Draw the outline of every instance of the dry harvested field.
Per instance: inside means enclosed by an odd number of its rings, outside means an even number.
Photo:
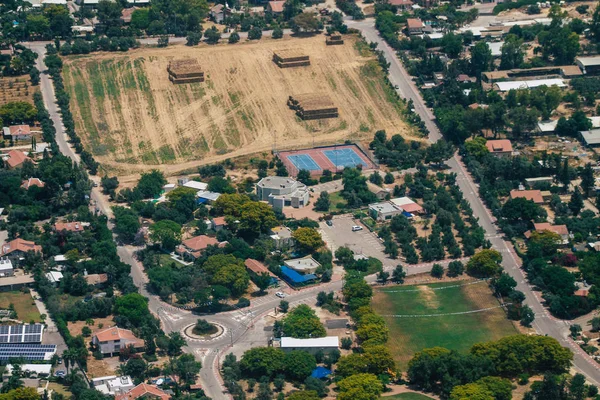
[[[338,142],[345,139],[370,139],[375,130],[382,129],[407,136],[412,132],[402,119],[403,105],[392,97],[393,91],[384,84],[382,71],[366,45],[349,35],[344,46],[326,46],[323,35],[309,38],[264,39],[260,41],[234,45],[201,46],[192,48],[181,45],[164,48],[142,48],[123,54],[99,54],[69,57],[65,60],[64,81],[72,99],[71,104],[78,132],[86,146],[106,168],[120,175],[134,174],[156,167],[170,174],[199,165],[248,154],[271,150],[276,136],[277,148],[303,147],[314,144]],[[339,118],[302,122],[286,104],[289,94],[328,93],[339,109]],[[169,81],[166,69],[169,60],[195,57],[205,73],[206,82],[174,85]],[[272,61],[273,52],[280,49],[297,49],[310,56],[311,65],[306,67],[279,69]]]
[[[17,77],[4,77],[0,78],[0,104],[4,104],[8,102],[19,101],[23,101],[33,103],[33,95],[37,89],[36,87],[32,87],[28,76],[23,76]]]

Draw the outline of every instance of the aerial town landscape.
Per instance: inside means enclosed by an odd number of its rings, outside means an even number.
[[[134,400],[139,399],[378,400],[600,400],[600,1],[278,0],[2,0],[0,8],[0,400]]]

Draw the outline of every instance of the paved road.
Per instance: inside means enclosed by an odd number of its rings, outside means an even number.
[[[510,274],[518,283],[517,288],[526,295],[526,303],[532,308],[536,315],[533,325],[538,333],[554,337],[564,346],[574,351],[574,366],[587,377],[589,381],[596,385],[600,384],[600,369],[597,363],[582,352],[580,348],[568,338],[568,322],[552,318],[542,304],[539,293],[535,292],[526,280],[523,272],[520,268],[520,261],[514,253],[510,244],[504,241],[494,223],[495,219],[484,205],[478,194],[478,188],[457,155],[447,161],[447,165],[458,175],[457,183],[472,208],[493,248],[501,252],[503,256],[502,264],[506,272]],[[392,84],[398,85],[400,95],[405,98],[413,100],[415,110],[421,117],[425,123],[430,133],[429,139],[432,143],[443,138],[434,120],[432,112],[425,104],[416,86],[391,47],[380,38],[376,30],[372,18],[361,21],[346,21],[350,27],[360,29],[367,41],[378,43],[378,49],[383,50],[385,57],[390,64],[389,73],[389,78]]]

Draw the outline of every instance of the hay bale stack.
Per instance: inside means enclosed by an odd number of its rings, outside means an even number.
[[[167,70],[169,74],[169,79],[175,84],[198,82],[204,82],[204,73],[196,59],[186,59],[184,60],[174,60],[169,62]]]
[[[344,41],[341,35],[339,34],[333,34],[326,38],[326,45],[343,45],[344,43]]]
[[[293,110],[295,110],[297,115],[304,120],[309,120],[331,118],[336,118],[339,116],[337,108],[327,94],[317,93],[312,93],[308,94],[303,94],[290,96],[288,100],[288,106]]]
[[[273,57],[273,61],[281,68],[287,68],[305,66],[311,65],[310,64],[309,56],[296,49],[289,49],[285,50],[279,50],[274,52]]]

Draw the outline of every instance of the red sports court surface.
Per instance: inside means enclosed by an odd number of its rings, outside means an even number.
[[[346,167],[354,167],[361,163],[364,169],[372,169],[376,168],[375,164],[369,158],[357,145],[349,144],[350,145],[331,146],[291,151],[283,151],[278,153],[278,155],[292,176],[296,176],[301,169],[309,170],[313,175],[322,174],[322,171],[326,169],[334,172],[342,170]]]

